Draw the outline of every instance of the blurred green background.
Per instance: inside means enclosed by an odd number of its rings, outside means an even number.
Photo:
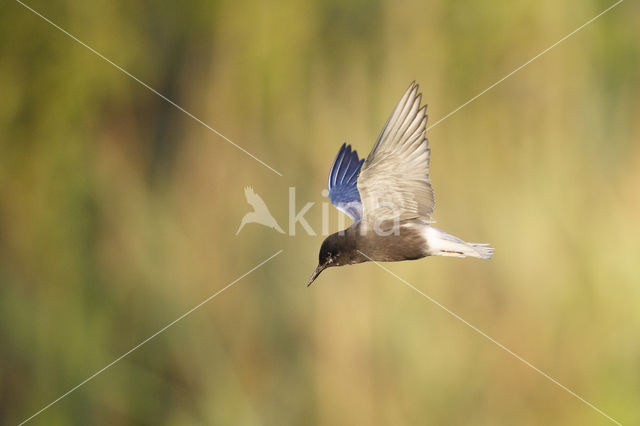
[[[286,230],[289,186],[296,186],[298,206],[315,201],[306,219],[319,233],[328,169],[342,141],[349,141],[363,155],[368,153],[392,108],[413,79],[421,84],[431,124],[613,3],[602,1],[397,1],[329,0],[136,2],[97,0],[83,2],[34,0],[27,3],[284,174],[280,178],[14,1],[3,3],[0,24],[0,424],[20,422],[279,249],[284,253],[44,412],[31,424],[242,425],[605,425],[611,422],[373,264],[328,270],[308,290],[304,285],[315,265],[322,235],[309,236],[299,227],[294,238],[254,224],[234,235],[242,217],[249,209],[242,189],[252,186]],[[428,132],[432,150],[432,181],[436,190],[438,226],[469,241],[490,242],[497,250],[493,260],[437,258],[388,265],[389,268],[624,424],[640,424],[640,143],[640,37],[638,4],[629,0]],[[331,231],[338,230],[337,213],[332,209]]]

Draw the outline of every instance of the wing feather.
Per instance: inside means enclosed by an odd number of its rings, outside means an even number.
[[[404,220],[417,218],[427,222],[433,222],[432,216],[435,205],[434,192],[430,182],[429,170],[430,150],[425,136],[427,119],[426,106],[420,107],[422,96],[419,92],[419,87],[414,81],[399,101],[388,120],[363,166],[357,184],[359,192],[362,197],[363,213],[363,221],[372,221],[390,219]]]
[[[344,143],[340,149],[335,159],[330,172],[328,181],[329,193],[329,199],[334,206],[349,216],[356,222],[360,220],[362,216],[362,205],[360,196],[357,185],[358,178],[364,159],[360,160],[356,151],[351,149],[351,146]]]

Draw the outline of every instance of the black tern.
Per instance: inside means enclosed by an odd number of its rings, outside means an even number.
[[[432,226],[435,201],[429,173],[430,149],[425,135],[427,119],[426,106],[420,106],[422,96],[417,83],[413,82],[399,101],[385,125],[366,161],[359,159],[357,152],[345,143],[340,149],[331,168],[328,185],[330,202],[337,208],[349,216],[355,222],[350,227],[327,237],[322,244],[319,255],[319,262],[307,285],[311,284],[325,268],[361,263],[368,261],[395,261],[412,260],[430,256],[472,257],[490,259],[494,250],[486,244],[469,243]]]

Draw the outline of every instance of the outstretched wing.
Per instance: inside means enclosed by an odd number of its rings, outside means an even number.
[[[360,174],[357,187],[362,197],[364,222],[372,222],[388,219],[404,220],[417,218],[426,222],[434,222],[431,218],[435,205],[434,191],[430,183],[429,168],[430,150],[425,136],[427,119],[426,106],[420,107],[421,95],[418,91],[419,87],[414,81],[407,90],[395,108],[383,129],[372,151],[367,158]]]
[[[360,170],[365,159],[359,160],[356,150],[351,151],[351,146],[344,143],[340,149],[332,166],[329,176],[328,184],[329,192],[329,198],[332,204],[350,217],[356,222],[360,220],[362,216],[362,205],[357,185],[358,178]]]

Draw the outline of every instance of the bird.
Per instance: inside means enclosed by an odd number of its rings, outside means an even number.
[[[248,213],[242,218],[241,223],[236,233],[237,236],[243,227],[248,223],[258,223],[276,230],[281,233],[284,233],[273,216],[271,214],[262,198],[254,191],[252,187],[246,187],[244,192],[247,203],[253,207],[254,211]]]
[[[307,287],[327,268],[361,263],[369,261],[389,262],[419,259],[428,256],[473,257],[490,260],[495,250],[487,244],[469,243],[432,226],[435,199],[429,171],[430,150],[426,132],[427,117],[425,105],[421,107],[422,95],[419,90],[419,86],[414,80],[408,88],[392,112],[366,160],[359,158],[357,152],[345,143],[341,147],[330,170],[328,184],[330,202],[354,221],[350,227],[328,236],[321,245],[318,264],[308,282]]]

